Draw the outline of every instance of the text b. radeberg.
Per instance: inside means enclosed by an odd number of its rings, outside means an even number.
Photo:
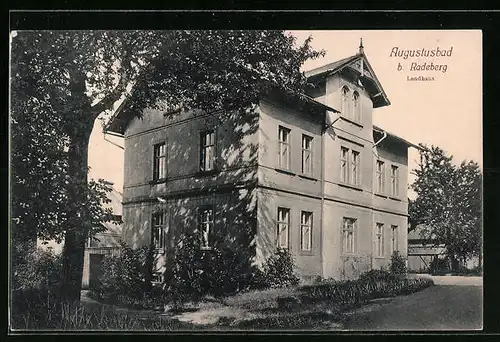
[[[435,64],[432,62],[428,63],[426,62],[422,63],[412,62],[410,67],[410,71],[440,71],[444,73],[447,71],[447,65],[443,65]]]

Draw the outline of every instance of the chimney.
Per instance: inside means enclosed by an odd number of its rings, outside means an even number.
[[[360,54],[364,54],[364,50],[362,38],[360,38],[359,53]]]

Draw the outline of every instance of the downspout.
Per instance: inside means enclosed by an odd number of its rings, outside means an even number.
[[[372,247],[371,264],[371,269],[373,269],[374,263],[374,253],[373,255],[375,241],[373,236],[374,232],[375,220],[375,214],[372,210],[372,217],[371,238]],[[387,137],[387,133],[384,131],[382,131],[383,135],[373,146],[372,148],[374,148]],[[372,203],[375,195],[375,183],[372,178]],[[373,171],[372,173],[372,177],[373,177]]]
[[[379,139],[373,146],[373,148],[374,148],[387,137],[387,133],[384,131],[382,131],[383,135],[381,139],[380,137],[380,141]]]
[[[321,233],[320,244],[321,266],[321,275],[324,279],[325,271],[324,264],[323,247],[324,233],[325,235],[324,228],[324,210],[325,194],[324,165],[325,150],[324,145],[325,141],[324,136],[328,126],[324,126],[321,133],[321,170],[320,174],[321,184]],[[328,113],[325,109],[325,124]]]

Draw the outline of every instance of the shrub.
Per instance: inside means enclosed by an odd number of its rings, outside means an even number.
[[[393,279],[394,279],[394,274],[382,268],[378,269],[373,269],[368,271],[361,274],[359,278],[360,281],[373,281],[382,280],[389,281]]]
[[[391,260],[389,268],[390,273],[391,273],[396,276],[403,276],[407,274],[407,272],[406,259],[398,252],[400,251],[394,251],[394,252],[391,257]]]
[[[302,302],[327,302],[333,305],[341,308],[352,307],[372,299],[413,293],[433,285],[433,281],[429,279],[403,279],[395,277],[385,270],[373,270],[364,273],[358,280],[333,281],[319,284],[307,285],[300,287]]]
[[[59,304],[59,291],[60,277],[62,265],[61,257],[48,250],[40,249],[42,248],[34,249],[31,253],[29,248],[22,250],[24,246],[18,245],[13,260],[13,266],[11,307],[12,327],[16,328],[23,325],[28,316],[33,325],[42,328],[47,325],[47,320],[53,319],[60,315]]]
[[[121,243],[121,248],[119,256],[106,256],[102,264],[103,272],[96,286],[90,289],[94,296],[105,301],[118,301],[118,296],[126,296],[135,299],[140,299],[151,292],[151,261],[149,258],[152,251],[152,247],[147,245],[134,250],[128,247],[125,243]]]
[[[280,250],[267,259],[261,270],[251,265],[250,261],[244,255],[221,244],[209,250],[200,250],[199,236],[195,234],[189,234],[184,237],[175,250],[171,277],[167,282],[165,288],[165,296],[173,301],[175,305],[191,300],[197,302],[203,295],[211,295],[218,297],[232,294],[250,289],[261,289],[287,286],[298,284],[299,280],[294,271],[294,260],[288,251]]]
[[[242,255],[223,245],[217,245],[213,248],[209,250],[201,250],[199,236],[195,234],[186,234],[175,250],[171,277],[166,284],[166,296],[177,304],[191,300],[197,302],[203,295],[211,295],[218,297],[248,289],[251,285],[256,269],[250,266],[250,261],[245,259]]]
[[[265,287],[275,288],[296,285],[299,283],[299,279],[295,273],[295,263],[291,254],[286,249],[278,249],[275,253],[268,258],[263,266],[263,270],[265,282]]]

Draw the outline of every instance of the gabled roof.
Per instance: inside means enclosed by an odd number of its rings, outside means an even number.
[[[323,79],[330,75],[336,74],[346,68],[353,70],[359,73],[359,79],[368,92],[373,103],[373,107],[376,108],[390,105],[390,102],[380,82],[376,76],[375,73],[363,51],[360,51],[360,53],[328,64],[318,68],[307,71],[304,73],[310,82],[314,83],[321,79]],[[357,61],[363,61],[358,66]]]
[[[361,56],[361,54],[357,54],[352,56],[351,56],[322,66],[305,72],[306,77],[311,78],[317,76],[323,75],[327,73],[334,73],[342,68],[348,64],[354,61]]]

